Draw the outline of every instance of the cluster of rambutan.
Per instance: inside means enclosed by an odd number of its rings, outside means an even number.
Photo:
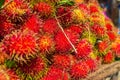
[[[109,63],[114,62],[116,58],[120,58],[120,42],[119,37],[116,41],[116,35],[113,30],[114,25],[112,24],[111,20],[106,18],[102,13],[102,9],[96,4],[92,3],[87,3],[88,0],[74,0],[76,1],[68,0],[65,1],[63,0],[16,0],[9,2],[11,0],[5,0],[5,4],[10,3],[2,10],[0,10],[0,19],[3,21],[0,21],[0,76],[0,80],[78,80],[82,78],[85,78],[99,67],[98,64],[101,65],[99,62],[98,57],[102,59],[102,63]],[[5,69],[1,66],[5,65]],[[4,13],[6,14],[1,14]]]

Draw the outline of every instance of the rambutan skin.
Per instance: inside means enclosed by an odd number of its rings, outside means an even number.
[[[25,31],[20,30],[16,31],[18,30],[15,31],[12,33],[8,35],[6,35],[2,42],[3,43],[2,48],[3,52],[4,50],[5,52],[6,53],[15,60],[19,60],[17,61],[21,60],[19,61],[24,61],[24,59],[25,58],[32,55],[35,55],[37,51],[37,46],[36,39],[37,41],[35,34],[36,36],[36,34],[28,30],[23,30]],[[24,56],[24,58],[22,57]]]
[[[87,75],[89,71],[89,68],[85,62],[80,62],[78,63],[73,65],[70,72],[71,76],[76,79],[85,78]]]
[[[53,34],[54,33],[57,31],[58,27],[57,21],[53,18],[49,19],[47,19],[44,23],[43,27],[43,31]]]
[[[114,56],[112,52],[108,52],[103,58],[103,62],[106,63],[110,63],[114,61]]]
[[[41,15],[50,15],[52,13],[52,9],[51,5],[47,4],[49,3],[42,2],[40,2],[34,6],[34,9],[39,12],[40,12]]]
[[[28,19],[24,24],[22,28],[22,29],[26,29],[26,28],[35,32],[36,33],[38,33],[43,26],[43,24],[42,20],[38,19],[37,16],[33,15],[29,18]]]
[[[54,67],[50,67],[50,69],[48,71],[46,76],[44,76],[42,80],[69,80],[69,78],[68,73],[58,68]]]
[[[107,34],[109,38],[110,41],[115,41],[117,37],[114,32],[108,31]]]
[[[82,39],[78,44],[76,48],[77,50],[76,57],[81,58],[88,57],[88,56],[92,51],[92,46],[86,39]]]
[[[41,52],[45,52],[49,51],[49,52],[54,50],[54,43],[55,45],[53,38],[49,35],[45,35],[41,36],[38,40],[38,45]]]
[[[70,44],[64,34],[60,31],[55,35],[55,38],[56,46],[55,46],[57,51],[64,52],[68,51],[72,48]],[[78,41],[79,37],[79,35],[74,32],[73,32],[70,30],[65,30],[65,32],[70,41],[75,45]]]
[[[103,41],[98,42],[98,50],[101,52],[105,51],[108,47],[108,41],[105,40]]]

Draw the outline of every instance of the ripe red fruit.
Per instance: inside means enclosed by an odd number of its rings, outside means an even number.
[[[50,51],[54,48],[54,44],[53,40],[50,35],[43,35],[43,36],[39,38],[38,43],[39,47],[41,52],[45,52]]]
[[[52,9],[51,5],[47,4],[49,3],[42,2],[40,2],[34,6],[35,11],[36,10],[42,15],[46,16],[51,14],[52,13]]]
[[[46,68],[47,65],[44,58],[39,57],[35,57],[37,58],[31,59],[31,61],[26,64],[26,63],[22,65],[20,65],[22,64],[18,65],[17,69],[17,73],[21,76],[23,76],[23,79],[26,79],[30,77],[33,79],[37,79],[41,78],[44,74],[44,71],[45,73],[47,69]],[[25,76],[22,75],[26,74],[25,75]],[[20,73],[22,74],[19,74]],[[38,75],[39,75],[39,76],[38,77]]]
[[[40,29],[42,26],[43,25],[42,20],[38,20],[37,16],[34,15],[29,18],[28,19],[25,23],[23,27],[23,29],[27,29],[26,28],[33,31],[37,33],[41,30]]]
[[[90,15],[89,9],[87,5],[88,4],[79,4],[79,9],[81,9],[84,13],[88,15],[89,13]]]
[[[70,72],[71,76],[76,79],[83,78],[85,78],[87,75],[89,71],[89,68],[87,64],[83,61],[81,62],[80,62],[76,64],[73,65]]]
[[[96,69],[97,65],[96,61],[92,59],[88,59],[84,62],[86,63],[90,70],[90,71],[94,71]]]
[[[105,40],[103,41],[98,42],[98,50],[101,52],[105,51],[107,49],[108,45],[108,41]]]
[[[101,26],[97,24],[95,24],[92,26],[92,30],[96,35],[101,37],[102,36],[105,34],[105,29]]]
[[[92,4],[89,6],[90,11],[91,15],[93,12],[93,14],[97,12],[99,12],[99,10],[97,6],[98,5]]]
[[[115,53],[116,57],[120,57],[120,43],[117,43],[114,47],[113,45],[113,50]]]
[[[104,57],[104,63],[109,63],[113,62],[114,58],[113,54],[111,53],[113,52],[108,52]]]
[[[69,76],[68,73],[60,69],[54,67],[50,67],[50,69],[48,71],[46,76],[44,76],[42,80],[69,80]]]
[[[70,44],[63,33],[64,32],[59,31],[55,36],[55,38],[56,46],[55,46],[57,51],[64,52],[68,51],[72,48]],[[79,35],[74,32],[73,32],[70,30],[65,30],[65,32],[70,41],[74,44],[76,44],[79,38]]]
[[[109,32],[111,31],[107,32],[107,34],[109,37],[110,41],[115,41],[117,36],[116,36],[114,32]]]
[[[21,30],[17,31],[18,30],[14,31],[14,32],[10,34],[5,36],[5,38],[4,38],[2,43],[3,43],[2,47],[3,51],[4,51],[11,57],[15,60],[22,62],[20,61],[26,61],[26,57],[28,59],[29,56],[32,56],[36,54],[37,48],[36,37],[35,33],[34,33],[30,31],[25,30],[23,31]]]
[[[92,45],[85,39],[84,39],[80,41],[77,46],[77,52],[79,53],[76,53],[76,57],[81,58],[88,57],[88,56],[92,51]]]
[[[58,27],[57,21],[54,19],[48,19],[44,22],[43,29],[44,31],[50,33],[55,33]]]
[[[106,27],[107,31],[112,31],[112,27],[113,27],[111,23],[106,23]]]

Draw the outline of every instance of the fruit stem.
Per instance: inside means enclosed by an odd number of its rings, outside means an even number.
[[[64,31],[64,30],[60,24],[58,20],[56,15],[55,14],[55,18],[57,22],[58,26],[61,30],[64,35],[74,50],[76,54],[77,52],[77,51],[75,47],[70,40]]]

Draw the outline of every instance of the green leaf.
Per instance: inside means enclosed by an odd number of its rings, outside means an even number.
[[[5,2],[5,0],[0,0],[0,9],[2,7]]]

